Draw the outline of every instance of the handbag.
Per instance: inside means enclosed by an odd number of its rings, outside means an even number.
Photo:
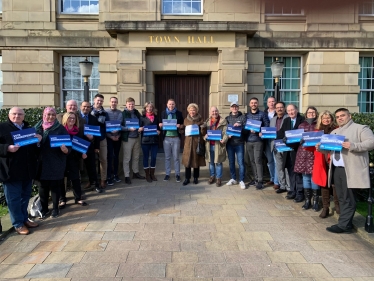
[[[42,212],[41,214],[42,208],[42,207],[39,195],[35,195],[30,201],[29,206],[29,213],[31,217],[42,217]]]
[[[200,156],[205,156],[206,150],[206,149],[205,145],[200,142],[200,135],[198,138],[198,143],[196,151],[196,154]]]

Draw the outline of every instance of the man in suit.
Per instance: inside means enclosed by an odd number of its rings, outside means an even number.
[[[285,153],[285,166],[288,172],[290,181],[290,190],[287,195],[285,199],[294,199],[295,202],[300,202],[304,201],[303,182],[301,174],[294,172],[294,166],[296,158],[297,148],[298,150],[299,143],[292,144],[286,144],[294,149],[293,150]],[[286,141],[285,133],[286,131],[298,129],[298,127],[303,120],[303,117],[299,114],[297,106],[293,104],[287,105],[287,111],[288,117],[283,120],[283,123],[280,129],[277,133],[277,139],[282,139]]]
[[[87,158],[84,160],[89,178],[89,182],[85,187],[85,189],[90,188],[91,184],[94,184],[96,192],[101,193],[104,191],[99,184],[96,171],[96,156],[99,152],[100,146],[100,137],[95,137],[89,134],[86,135],[84,135],[84,139],[91,142],[91,144],[88,149],[87,153]],[[84,123],[90,125],[99,126],[97,118],[90,114],[91,110],[91,106],[89,102],[83,101],[81,105],[81,109],[80,116],[85,120]],[[84,130],[84,127],[81,129]]]
[[[79,121],[79,128],[80,130],[83,129],[85,122],[85,121],[79,113],[78,108],[77,101],[75,100],[68,100],[65,107],[67,112],[69,113],[71,112],[76,113]],[[56,117],[58,121],[62,124],[62,118],[64,114],[65,113],[58,113]]]

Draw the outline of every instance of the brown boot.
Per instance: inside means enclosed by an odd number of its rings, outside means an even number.
[[[152,182],[152,180],[150,176],[150,169],[148,168],[146,168],[144,169],[145,173],[146,177],[145,177],[147,182]]]
[[[329,216],[330,198],[330,190],[327,188],[321,188],[321,192],[322,202],[323,208],[321,214],[318,216],[321,218],[325,218]]]
[[[221,180],[220,178],[217,178],[216,182],[216,186],[219,187],[222,185]]]
[[[213,184],[215,181],[215,176],[211,176],[208,181],[208,184]]]
[[[157,181],[157,178],[155,176],[155,168],[150,168],[150,176],[152,180],[153,181]]]
[[[340,209],[338,197],[336,191],[335,185],[332,185],[333,191],[333,197],[335,208],[336,213],[340,215]]]

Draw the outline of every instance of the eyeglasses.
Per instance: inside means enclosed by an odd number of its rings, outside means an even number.
[[[11,113],[11,115],[16,116],[22,116],[25,114],[23,113]]]
[[[76,120],[76,118],[72,117],[67,118],[70,120]]]
[[[307,112],[307,114],[316,114],[316,112],[312,111],[314,112]]]
[[[276,109],[284,109],[284,107],[276,107]]]

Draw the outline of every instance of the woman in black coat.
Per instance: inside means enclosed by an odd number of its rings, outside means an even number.
[[[56,119],[56,112],[54,108],[46,107],[43,113],[43,119],[36,124],[36,132],[42,136],[39,167],[40,179],[41,186],[39,188],[39,194],[42,207],[42,218],[46,218],[49,213],[48,204],[49,192],[51,192],[53,207],[51,217],[56,218],[59,214],[59,201],[61,185],[63,185],[63,181],[65,172],[67,154],[70,152],[71,148],[64,145],[57,147],[51,147],[50,139],[50,135],[68,135],[66,130]]]
[[[139,130],[142,134],[141,145],[143,153],[143,165],[146,176],[146,179],[148,182],[157,181],[157,179],[154,174],[155,172],[156,159],[158,150],[159,138],[160,131],[159,126],[157,115],[157,110],[152,102],[146,102],[144,106],[140,120],[140,126]],[[144,126],[149,126],[151,125],[155,125],[157,129],[157,135],[144,136]],[[149,166],[149,154],[151,154],[151,161]]]
[[[67,157],[66,168],[65,173],[68,181],[72,181],[72,187],[75,200],[75,204],[79,204],[83,206],[89,205],[82,200],[82,194],[80,177],[79,168],[80,163],[80,159],[86,159],[87,155],[79,152],[73,149]],[[62,124],[65,128],[70,136],[71,140],[75,136],[82,138],[83,136],[82,132],[79,131],[79,120],[78,115],[72,112],[64,114],[62,118]],[[65,207],[67,201],[66,196],[66,190],[64,185],[62,185],[60,199],[59,208],[61,209]]]

